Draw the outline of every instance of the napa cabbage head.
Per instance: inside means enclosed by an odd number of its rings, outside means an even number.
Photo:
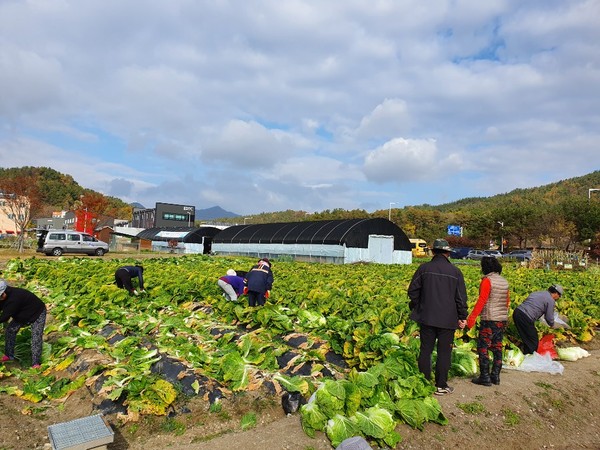
[[[300,408],[300,412],[302,428],[308,436],[313,437],[315,436],[315,431],[322,431],[324,430],[328,420],[327,416],[322,412],[317,403],[313,401],[303,405]]]
[[[523,361],[525,357],[522,351],[518,348],[513,346],[506,351],[504,357],[504,364],[510,367],[519,367]]]
[[[348,418],[340,414],[335,414],[332,418],[328,420],[325,431],[333,446],[336,447],[343,441],[348,438],[358,435],[358,429],[354,422]]]
[[[386,409],[379,407],[372,407],[362,411],[358,411],[350,418],[352,420],[363,435],[372,437],[378,439],[383,439],[387,434],[395,429],[396,423],[391,413]]]
[[[319,406],[322,412],[329,418],[331,418],[337,414],[342,414],[345,408],[346,392],[342,382],[333,380],[328,380],[321,385],[315,394],[315,401]]]

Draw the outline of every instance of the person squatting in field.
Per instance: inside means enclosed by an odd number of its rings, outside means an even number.
[[[123,288],[131,294],[137,295],[138,291],[133,287],[132,283],[132,279],[137,277],[138,281],[138,285],[141,292],[145,292],[144,285],[143,274],[144,268],[140,265],[133,266],[123,266],[116,270],[115,275],[115,282],[119,288]]]
[[[555,302],[564,295],[564,290],[562,286],[556,284],[551,286],[545,291],[537,291],[530,294],[513,312],[513,320],[524,346],[524,354],[532,354],[537,351],[539,343],[539,339],[537,330],[534,322],[544,316],[547,323],[550,327],[555,327],[554,314]]]
[[[436,395],[450,394],[454,389],[447,384],[449,370],[451,366],[451,359],[455,330],[465,328],[467,315],[467,296],[465,282],[462,272],[448,260],[452,249],[445,239],[435,239],[433,246],[433,258],[428,262],[421,265],[414,274],[408,288],[409,306],[411,311],[410,318],[419,324],[420,334],[420,350],[418,358],[418,368],[428,381],[431,377],[432,363],[432,353],[437,340],[437,358],[435,368],[435,377]]]
[[[5,280],[0,280],[0,323],[6,322],[10,319],[12,319],[5,327],[5,353],[0,360],[3,362],[14,360],[17,333],[21,327],[30,325],[31,329],[31,342],[32,368],[39,368],[41,363],[42,350],[43,344],[43,335],[46,319],[46,305],[34,294],[26,289],[8,286]]]
[[[248,302],[250,307],[259,306],[263,306],[270,294],[273,282],[273,274],[271,268],[271,264],[268,258],[263,258],[245,275],[245,283],[247,288]]]
[[[508,311],[510,303],[509,284],[507,280],[501,276],[502,270],[502,264],[494,257],[483,257],[481,261],[481,268],[484,275],[480,283],[478,300],[467,320],[467,327],[474,328],[478,315],[480,319],[477,347],[480,373],[479,377],[472,380],[473,383],[486,386],[496,385],[500,384],[500,375],[502,363],[503,338],[508,319]],[[491,371],[490,374],[488,351],[492,351],[493,359]]]
[[[245,286],[243,277],[237,275],[236,271],[232,269],[228,269],[225,276],[220,277],[217,283],[219,287],[223,290],[223,294],[228,300],[233,301],[237,301],[239,296],[243,295]]]

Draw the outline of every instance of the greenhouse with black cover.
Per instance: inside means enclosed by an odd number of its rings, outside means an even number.
[[[408,264],[412,263],[411,245],[407,236],[396,224],[384,218],[367,218],[363,219],[350,219],[240,225],[229,227],[213,237],[212,251],[221,255],[237,255],[274,258],[290,257],[296,260],[313,262],[344,263],[369,262],[387,264]]]

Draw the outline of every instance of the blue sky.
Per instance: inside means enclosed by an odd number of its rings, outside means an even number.
[[[427,203],[435,205],[467,197],[492,195],[584,175],[600,168],[600,1],[433,0],[428,2],[398,0],[292,1],[92,0],[4,0],[0,2],[0,159],[2,167],[46,166],[71,175],[82,186],[150,207],[161,201],[207,208],[217,205],[242,215],[290,209],[312,212],[335,208],[377,210]]]

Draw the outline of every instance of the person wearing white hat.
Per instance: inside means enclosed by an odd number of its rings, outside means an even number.
[[[554,314],[555,302],[564,295],[564,288],[560,285],[554,284],[545,291],[537,291],[530,294],[513,312],[513,320],[523,343],[525,354],[532,354],[537,351],[539,343],[539,339],[537,330],[534,323],[543,316],[550,327],[554,327]]]
[[[232,269],[228,269],[225,276],[220,277],[217,282],[218,286],[222,289],[224,296],[229,300],[234,302],[237,301],[239,296],[243,295],[244,290],[245,286],[243,277],[237,275],[236,271]]]
[[[43,334],[46,318],[46,305],[33,293],[25,289],[9,286],[4,279],[0,279],[0,323],[6,322],[10,319],[12,319],[5,327],[5,353],[0,360],[4,362],[10,361],[14,359],[14,354],[17,334],[20,328],[27,325],[31,326],[31,342],[32,364],[32,368],[40,368],[43,342]]]

